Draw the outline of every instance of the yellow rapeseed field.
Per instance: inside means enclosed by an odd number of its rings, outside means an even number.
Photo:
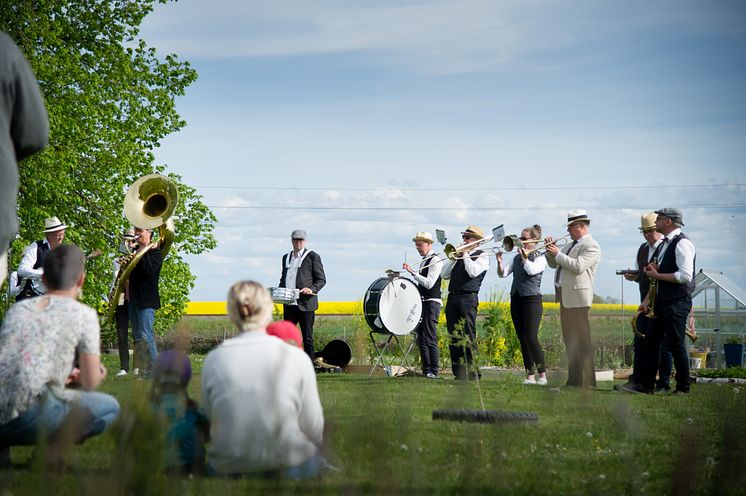
[[[320,302],[317,315],[362,315],[362,301],[354,301],[352,302]],[[188,302],[186,312],[187,315],[227,315],[226,302],[221,301],[217,302]],[[610,313],[621,312],[621,305],[617,304],[595,304],[591,307],[593,312],[604,313]],[[509,302],[480,302],[479,307],[480,312],[487,311],[492,305],[509,305]],[[559,308],[559,303],[554,303],[544,302],[544,311],[551,310],[557,311]],[[638,307],[635,305],[624,305],[624,313],[633,312]],[[281,313],[282,311],[282,305],[275,304],[275,311]]]

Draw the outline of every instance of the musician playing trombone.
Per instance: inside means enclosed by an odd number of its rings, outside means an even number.
[[[572,210],[568,212],[567,231],[573,242],[564,246],[561,251],[551,236],[545,237],[547,263],[551,268],[555,268],[555,283],[556,299],[560,304],[560,316],[562,332],[568,358],[568,386],[587,387],[596,387],[594,361],[594,353],[591,345],[589,313],[593,298],[593,288],[596,271],[601,258],[601,248],[589,233],[590,219],[585,210]]]
[[[442,305],[441,294],[441,284],[442,260],[432,251],[433,239],[429,232],[417,232],[412,240],[422,260],[419,264],[420,268],[417,272],[411,265],[404,263],[402,268],[411,274],[423,300],[422,319],[416,329],[417,342],[420,352],[424,377],[431,378],[437,378],[439,370],[439,356],[437,332],[438,319]]]
[[[498,277],[505,278],[512,273],[513,277],[510,293],[510,307],[512,320],[520,345],[527,377],[523,383],[529,385],[534,384],[547,385],[545,359],[538,338],[538,334],[543,312],[541,289],[542,276],[547,264],[544,254],[533,250],[536,241],[541,240],[541,228],[538,224],[523,229],[519,238],[524,248],[531,253],[524,259],[521,253],[517,254],[509,264],[503,265],[503,251],[496,252]],[[539,375],[538,380],[535,375],[534,366]]]
[[[452,370],[456,380],[464,380],[478,377],[478,371],[470,369],[477,350],[476,337],[476,319],[478,308],[478,294],[483,280],[489,267],[489,258],[482,255],[479,245],[484,238],[484,233],[481,227],[470,225],[462,233],[463,244],[456,248],[456,256],[443,262],[442,279],[449,279],[448,296],[445,311],[448,331],[450,338],[449,348],[452,364]]]

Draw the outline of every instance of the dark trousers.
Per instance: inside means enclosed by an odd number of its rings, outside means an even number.
[[[534,366],[536,366],[538,372],[543,374],[546,370],[544,355],[539,343],[538,336],[539,329],[543,313],[542,295],[533,295],[522,297],[516,292],[511,297],[510,309],[512,319],[521,348],[525,370],[530,374],[534,374]]]
[[[641,383],[642,387],[649,390],[653,390],[655,386],[656,376],[661,360],[661,343],[664,339],[668,350],[671,354],[676,370],[675,378],[676,382],[676,390],[688,392],[690,388],[689,365],[689,359],[685,344],[685,333],[688,316],[691,310],[691,298],[683,298],[669,302],[656,302],[654,310],[657,317],[653,321],[651,328],[646,336],[645,357],[643,368],[644,372]]]
[[[629,383],[637,384],[641,383],[642,373],[642,369],[645,353],[645,338],[635,333],[633,339],[633,368],[628,380]]]
[[[475,325],[478,308],[478,293],[460,294],[449,293],[445,313],[450,340],[449,347],[453,372],[457,379],[466,379],[466,370],[472,363],[477,350]]]
[[[116,306],[115,317],[117,332],[119,357],[120,359],[120,367],[122,370],[129,371],[129,341],[128,337],[129,319],[129,305],[127,300],[125,300],[123,305]]]
[[[660,345],[660,353],[658,373],[658,378],[656,382],[656,388],[670,389],[670,379],[673,368],[673,355],[669,350],[665,339],[662,339]]]
[[[315,355],[313,329],[315,318],[315,312],[311,311],[301,311],[297,305],[283,305],[283,318],[299,326],[302,334],[304,351],[307,353],[313,362]]]
[[[435,301],[423,301],[422,319],[416,331],[417,337],[417,342],[420,352],[423,374],[431,373],[437,375],[439,367],[439,354],[437,332],[438,319],[440,314],[441,304]]]
[[[567,308],[560,303],[560,312],[562,332],[568,359],[568,386],[589,387],[596,387],[594,360],[594,353],[591,345],[589,315],[590,307]],[[559,298],[561,303],[561,288],[557,288]]]
[[[635,334],[633,340],[633,349],[634,353],[633,360],[633,369],[632,374],[628,377],[628,382],[635,384],[642,384],[644,362],[646,359],[646,338]],[[665,340],[661,340],[660,345],[660,355],[658,369],[658,374],[659,378],[656,382],[656,388],[661,388],[668,389],[673,365],[672,356],[666,345]]]

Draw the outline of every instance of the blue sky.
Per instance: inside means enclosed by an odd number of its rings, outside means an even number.
[[[281,255],[290,249],[289,232],[298,227],[309,231],[309,246],[321,254],[329,280],[321,299],[340,301],[356,300],[385,271],[417,256],[410,240],[415,231],[443,229],[455,243],[464,227],[472,223],[487,229],[502,223],[509,234],[538,222],[547,234],[562,235],[568,209],[585,208],[593,220],[591,230],[603,250],[595,292],[620,299],[622,283],[613,271],[630,266],[642,238],[637,230],[641,213],[666,206],[682,208],[687,231],[697,247],[697,268],[721,271],[746,288],[746,174],[743,169],[746,149],[746,4],[739,2],[651,1],[610,2],[498,1],[212,1],[183,0],[159,6],[145,21],[140,35],[161,54],[175,53],[194,65],[200,77],[176,103],[188,126],[163,142],[155,157],[198,189],[218,217],[216,251],[187,259],[198,278],[192,300],[222,300],[233,281],[249,277],[270,286],[278,283]],[[494,260],[482,292],[509,287],[510,281],[497,279]],[[625,302],[635,299],[636,287],[625,282]],[[544,277],[543,292],[553,293],[551,271]]]

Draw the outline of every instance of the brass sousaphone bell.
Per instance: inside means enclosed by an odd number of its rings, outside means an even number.
[[[110,295],[108,317],[113,321],[118,301],[123,291],[130,274],[138,262],[150,249],[157,247],[161,249],[164,259],[173,243],[175,232],[172,217],[178,202],[178,193],[175,182],[165,176],[158,174],[149,174],[138,179],[129,188],[125,196],[124,205],[124,213],[126,217],[133,226],[143,229],[159,228],[159,236],[157,241],[152,242],[144,249],[130,254],[122,261],[113,287]]]

